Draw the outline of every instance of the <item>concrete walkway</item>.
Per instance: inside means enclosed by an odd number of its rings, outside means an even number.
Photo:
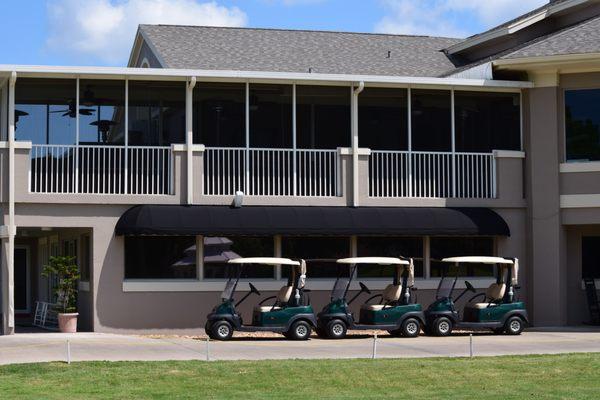
[[[95,333],[62,334],[58,333],[24,333],[11,336],[0,336],[0,364],[63,361],[67,360],[67,341],[70,343],[71,361],[107,360],[111,361],[156,360],[207,360],[207,344],[205,340],[172,337],[156,338],[137,336]],[[261,339],[235,338],[228,342],[209,342],[209,360],[238,360],[344,358],[371,358],[373,350],[373,337],[356,336],[337,341],[314,338],[306,342],[296,342],[277,338]],[[473,335],[474,355],[481,356],[569,353],[574,352],[600,352],[600,330],[581,328],[558,328],[544,330],[528,331],[520,336],[497,336],[485,333]],[[455,335],[447,338],[439,338],[422,336],[415,339],[393,338],[385,335],[377,338],[377,358],[427,357],[460,357],[469,355],[469,335]]]

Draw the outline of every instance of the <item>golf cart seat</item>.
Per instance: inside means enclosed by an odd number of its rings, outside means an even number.
[[[504,283],[501,284],[493,283],[488,288],[485,293],[485,298],[486,302],[474,303],[470,303],[465,306],[465,308],[479,309],[483,309],[495,306],[497,302],[501,300],[504,296],[506,289],[506,284]]]
[[[277,296],[274,296],[276,299],[275,305],[276,304],[280,305],[288,303],[291,297],[293,290],[293,286],[283,286],[278,292]],[[283,307],[279,306],[267,305],[268,306],[261,305],[257,305],[254,309],[255,312],[268,312],[272,311],[279,310]]]
[[[385,289],[382,294],[382,298],[381,303],[383,304],[364,304],[361,306],[361,310],[376,311],[382,310],[386,304],[397,302],[400,298],[402,291],[402,285],[398,284],[399,285],[389,284]]]

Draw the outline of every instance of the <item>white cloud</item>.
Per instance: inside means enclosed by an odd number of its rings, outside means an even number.
[[[248,23],[246,14],[238,8],[221,6],[216,1],[202,2],[194,0],[125,0],[121,1],[101,0],[53,0],[48,3],[49,33],[47,45],[50,50],[67,53],[76,60],[88,62],[101,62],[109,64],[125,64],[132,46],[138,24],[170,24],[224,26],[244,26]]]
[[[544,4],[548,0],[382,0],[384,7],[388,10],[388,14],[378,21],[375,27],[376,32],[403,34],[418,34],[455,37],[464,37],[477,32],[472,29],[482,28],[486,29],[518,16]]]

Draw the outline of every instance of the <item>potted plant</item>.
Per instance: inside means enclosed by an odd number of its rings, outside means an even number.
[[[77,330],[77,319],[79,314],[77,312],[77,301],[78,281],[80,277],[78,267],[75,263],[75,257],[69,256],[53,256],[49,258],[49,263],[43,267],[42,275],[46,277],[54,276],[58,281],[55,290],[57,296],[56,311],[58,314],[58,323],[60,332],[69,333],[75,333]]]

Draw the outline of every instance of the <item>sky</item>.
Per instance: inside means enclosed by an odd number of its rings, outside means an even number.
[[[164,0],[2,0],[3,16],[0,26],[0,64],[125,66],[127,62],[137,27],[139,23],[227,26],[345,31],[457,37],[465,37],[483,31],[544,4],[547,0]]]

